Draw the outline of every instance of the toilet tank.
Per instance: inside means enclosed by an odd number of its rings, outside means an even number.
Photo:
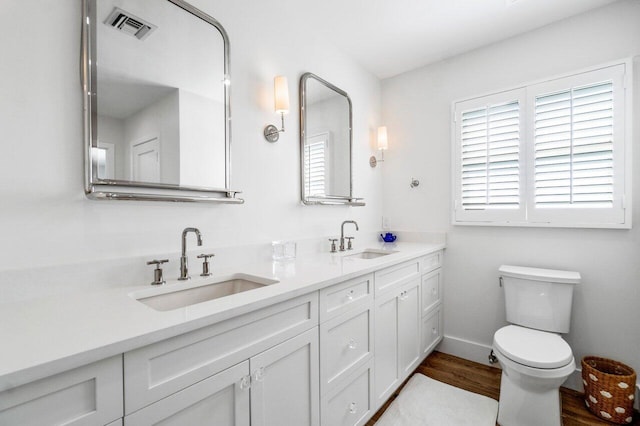
[[[510,323],[540,330],[559,333],[569,333],[571,311],[574,286],[580,282],[582,276],[577,272],[534,268],[518,266],[503,265],[499,268],[501,284],[504,288],[506,309],[506,319]]]

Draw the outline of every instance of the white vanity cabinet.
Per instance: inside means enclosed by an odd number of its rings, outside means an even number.
[[[216,419],[211,425],[249,425],[258,426],[291,424],[314,426],[319,425],[319,368],[317,291],[250,313],[125,353],[125,426],[162,424],[166,425],[200,424],[197,419]]]
[[[219,311],[224,317],[215,322],[209,318],[193,319],[201,322],[194,330],[195,322],[174,322],[174,329],[155,329],[149,334],[138,336],[133,350],[0,392],[0,426],[25,426],[46,424],[124,426],[162,425],[167,426],[211,424],[225,426],[363,426],[442,339],[442,249],[427,255],[422,251],[395,263],[384,261],[385,267],[370,267],[366,260],[348,265],[355,271],[362,265],[362,275],[350,274],[348,279],[307,293],[295,287],[295,293],[251,312],[243,304],[236,307],[239,311]],[[160,312],[149,312],[149,319],[159,319]]]
[[[72,426],[97,425],[105,425],[115,421],[118,425],[122,414],[122,356],[119,355],[14,388],[0,392],[0,426],[32,426],[47,424],[62,424]]]
[[[369,274],[320,290],[320,320],[321,422],[323,426],[352,426],[364,424],[373,414],[373,380],[372,369],[373,347],[373,274]]]
[[[441,250],[428,255],[375,272],[375,336],[374,365],[376,410],[380,407],[442,339],[442,281],[441,266],[443,254]]]

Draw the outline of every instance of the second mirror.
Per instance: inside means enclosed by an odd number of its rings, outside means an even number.
[[[306,204],[345,204],[363,206],[364,202],[360,199],[354,198],[352,191],[352,103],[347,93],[312,73],[304,73],[300,80],[300,107],[301,179],[302,201]]]

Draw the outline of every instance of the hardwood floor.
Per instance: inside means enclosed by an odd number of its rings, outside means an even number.
[[[487,366],[466,360],[450,355],[433,351],[413,373],[421,373],[429,377],[454,386],[499,400],[501,369]],[[562,402],[563,411],[562,416],[564,426],[587,426],[612,425],[612,423],[603,421],[588,411],[584,404],[581,393],[565,388],[561,388]],[[365,426],[373,426],[388,406],[398,395],[404,384],[403,384]],[[632,425],[640,426],[640,416],[636,411]]]

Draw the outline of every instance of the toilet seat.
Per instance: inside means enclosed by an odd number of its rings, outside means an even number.
[[[494,347],[500,351],[504,356],[517,363],[530,367],[542,369],[557,369],[568,365],[574,360],[571,348],[560,336],[556,334],[514,325],[509,325],[498,330],[494,335]]]

